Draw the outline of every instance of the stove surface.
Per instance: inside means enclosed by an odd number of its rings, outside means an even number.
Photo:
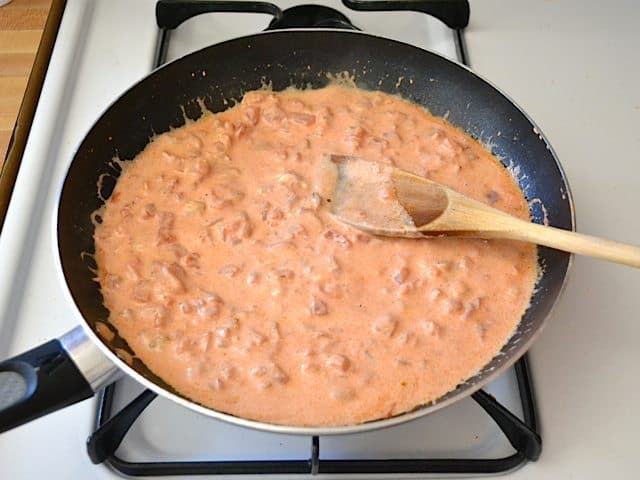
[[[640,238],[637,210],[639,165],[634,147],[640,146],[640,65],[637,61],[637,47],[640,43],[640,3],[634,0],[619,0],[615,8],[598,0],[511,0],[471,0],[471,26],[464,32],[473,68],[507,91],[543,128],[559,156],[572,186],[581,231],[634,243]],[[63,333],[81,321],[65,301],[59,277],[55,273],[54,210],[60,183],[76,147],[94,120],[117,96],[151,69],[157,35],[153,0],[69,0],[0,240],[0,350],[3,359]],[[509,479],[554,480],[560,478],[637,478],[637,433],[640,423],[636,408],[640,394],[632,369],[640,360],[637,340],[640,336],[638,280],[637,270],[577,257],[566,291],[530,356],[540,408],[545,447],[541,459],[507,475]],[[0,435],[1,478],[107,479],[120,478],[110,467],[92,465],[83,448],[94,421],[96,402],[88,401]],[[118,454],[133,458],[134,454],[156,459],[167,446],[155,434],[182,435],[188,442],[177,453],[195,459],[214,450],[198,447],[197,442],[214,441],[218,455],[234,455],[226,448],[239,438],[241,450],[262,436],[239,429],[226,442],[215,436],[208,420],[169,407],[163,419],[163,401],[152,403],[131,432],[142,441],[134,446],[124,442]],[[419,433],[420,447],[439,449],[427,439],[449,442],[452,429],[448,418],[449,412],[471,417],[476,406],[466,400],[425,420],[435,422]],[[474,436],[491,436],[488,423],[462,439],[460,450],[481,449]],[[379,432],[369,438],[372,453],[394,445]],[[344,436],[337,455],[345,455],[350,448],[366,448]],[[301,441],[299,448],[286,444],[292,455],[301,455],[307,448]],[[269,446],[269,455],[284,454],[285,446]],[[185,421],[195,425],[189,433],[181,430]],[[332,454],[328,443],[320,454]],[[221,21],[220,28],[238,28]],[[414,34],[406,28],[396,35]],[[405,20],[418,14],[402,13]],[[204,45],[217,40],[202,38]],[[490,388],[499,388],[502,378]],[[387,29],[386,19],[379,27]]]
[[[69,0],[41,99],[41,105],[34,121],[38,141],[32,140],[28,145],[5,227],[12,234],[0,237],[0,263],[6,266],[0,278],[0,355],[14,354],[48,338],[57,336],[81,321],[63,293],[61,280],[56,272],[54,235],[56,198],[68,164],[85,133],[101,112],[125,90],[152,69],[158,31],[155,24],[154,1],[113,0],[109,2]],[[116,453],[121,459],[132,461],[246,460],[261,459],[309,459],[311,438],[307,437],[280,435],[243,429],[196,414],[160,397],[153,402],[134,425]],[[321,438],[320,458],[335,459],[358,458],[376,459],[395,458],[499,458],[511,455],[514,451],[491,418],[470,398],[431,415],[396,427],[370,433]],[[369,33],[391,38],[432,50],[450,58],[456,58],[455,34],[452,30],[426,15],[414,12],[376,13],[350,11],[338,1],[325,2],[348,16],[357,27]],[[91,467],[83,450],[84,440],[91,431],[94,404],[87,402],[0,437],[0,452],[27,447],[39,432],[51,429],[69,430],[68,424],[74,425],[65,449],[75,463],[64,468],[68,478],[88,467],[106,477],[117,474],[103,467]],[[213,43],[263,30],[271,20],[270,15],[254,14],[216,13],[189,19],[172,34],[167,56],[170,60]],[[520,417],[522,412],[513,369],[485,389]],[[133,380],[119,381],[114,402],[114,411],[131,400],[142,389]],[[286,8],[298,2],[279,2],[279,7]],[[8,466],[7,479],[15,467],[2,460]]]

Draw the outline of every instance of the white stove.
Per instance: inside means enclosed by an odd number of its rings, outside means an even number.
[[[465,36],[472,67],[512,94],[547,134],[568,174],[577,207],[579,230],[631,242],[640,238],[640,224],[634,216],[640,167],[635,153],[640,145],[640,74],[632,46],[640,45],[640,7],[628,1],[625,10],[600,7],[597,2],[557,1],[501,2],[488,0],[472,2],[471,22]],[[60,335],[81,321],[67,301],[55,270],[54,209],[66,168],[87,130],[109,104],[152,69],[159,32],[155,20],[155,0],[68,0],[62,23],[0,241],[0,359]],[[633,435],[640,425],[633,407],[640,394],[633,375],[620,375],[640,360],[640,351],[635,345],[640,329],[633,317],[640,305],[634,286],[640,284],[637,271],[578,258],[567,290],[547,328],[531,354],[544,446],[541,458],[507,474],[514,478],[599,478],[613,471],[621,478],[633,478]],[[0,473],[3,478],[119,478],[124,464],[175,462],[307,461],[312,456],[313,438],[252,431],[207,418],[158,398],[138,417],[115,454],[120,463],[91,464],[84,443],[95,427],[97,400],[89,400],[0,436]],[[380,459],[501,459],[515,452],[493,420],[470,398],[421,419],[376,432],[319,439],[319,460]],[[362,31],[410,43],[457,60],[456,33],[428,15],[415,12],[353,12],[335,0],[322,3],[342,11]],[[189,19],[172,32],[166,58],[170,60],[213,43],[263,30],[272,18],[263,14],[215,13]],[[485,389],[517,416],[523,415],[513,368]],[[110,410],[114,414],[143,390],[133,380],[118,381]],[[440,474],[353,474],[352,478],[424,478]],[[344,478],[321,469],[318,478]],[[283,9],[302,2],[282,1],[276,4]],[[212,475],[204,478],[244,478],[238,475]],[[275,475],[294,479],[302,475]],[[196,478],[188,475],[164,478]]]

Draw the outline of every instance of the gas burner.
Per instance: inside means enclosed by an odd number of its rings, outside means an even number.
[[[292,7],[282,11],[282,15],[278,18],[274,18],[269,25],[268,30],[292,28],[340,28],[345,29],[358,30],[344,14],[332,8],[320,5],[299,5],[301,6]]]
[[[541,439],[537,431],[537,411],[526,356],[514,365],[517,396],[523,415],[521,420],[485,391],[481,390],[473,394],[472,398],[495,423],[516,452],[499,458],[426,458],[360,458],[356,455],[342,459],[321,458],[320,451],[330,450],[331,442],[325,437],[311,436],[306,441],[306,456],[298,460],[284,459],[251,460],[243,458],[236,460],[219,460],[214,446],[210,448],[211,459],[201,460],[169,461],[125,460],[117,455],[118,448],[146,408],[157,396],[147,389],[134,398],[127,393],[127,387],[120,382],[109,386],[100,393],[95,427],[87,442],[87,450],[92,463],[106,463],[117,472],[130,476],[207,474],[214,475],[245,474],[335,474],[494,474],[508,471],[528,461],[536,461],[542,451]],[[186,20],[204,13],[223,12],[244,12],[269,14],[273,17],[266,30],[293,28],[335,28],[359,30],[343,12],[323,5],[300,5],[282,10],[273,3],[248,1],[161,0],[156,3],[156,20],[160,31],[155,60],[156,67],[165,63],[172,32]],[[428,0],[396,1],[342,0],[343,6],[353,11],[415,11],[437,18],[453,30],[459,61],[466,63],[462,31],[469,19],[469,6],[467,0]],[[115,406],[118,395],[128,401],[124,406]],[[217,424],[218,429],[232,428]],[[224,438],[225,433],[215,432]]]

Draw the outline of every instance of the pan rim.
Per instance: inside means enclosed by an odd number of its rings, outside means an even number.
[[[245,36],[241,36],[196,50],[164,64],[152,70],[148,75],[137,81],[110,103],[93,123],[74,152],[73,156],[57,189],[57,202],[53,212],[54,220],[52,224],[57,253],[55,257],[56,271],[60,279],[65,284],[64,294],[81,320],[81,324],[85,333],[96,347],[115,365],[124,373],[155,393],[200,414],[247,428],[283,434],[306,435],[336,435],[360,433],[391,427],[413,420],[437,411],[473,394],[501,375],[523,356],[538,338],[555,309],[566,288],[569,272],[573,264],[574,256],[570,254],[559,290],[548,312],[544,317],[535,331],[525,342],[520,343],[507,360],[501,365],[485,375],[482,379],[471,384],[464,382],[447,394],[460,390],[447,398],[416,407],[412,410],[387,418],[378,419],[359,424],[331,426],[297,426],[269,423],[236,416],[204,406],[168,390],[148,379],[116,355],[89,325],[75,300],[63,269],[58,228],[58,223],[62,194],[71,168],[85,139],[107,112],[126,95],[158,71],[192,55],[196,55],[205,50],[240,40],[248,40],[266,35],[280,35],[292,32],[331,32],[343,35],[363,35],[426,52],[465,70],[492,88],[518,110],[535,129],[549,151],[559,172],[564,185],[570,212],[571,228],[575,231],[575,210],[573,196],[564,170],[554,150],[544,133],[527,113],[505,92],[467,66],[438,53],[395,40],[358,31],[350,31],[338,29],[295,28],[260,32]],[[495,357],[501,355],[502,350]]]

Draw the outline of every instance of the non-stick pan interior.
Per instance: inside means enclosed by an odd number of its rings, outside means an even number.
[[[142,150],[153,136],[184,124],[187,118],[196,119],[203,113],[201,105],[214,112],[223,110],[242,98],[243,92],[269,85],[275,90],[326,86],[336,74],[346,71],[358,87],[392,93],[424,106],[435,115],[444,116],[452,123],[488,145],[511,169],[531,203],[534,220],[567,229],[573,229],[571,197],[562,172],[547,143],[527,117],[497,90],[466,69],[439,56],[405,44],[359,33],[339,31],[298,31],[271,32],[224,42],[193,53],[158,70],[129,90],[109,108],[95,124],[80,146],[69,169],[60,198],[58,221],[58,243],[64,275],[77,307],[93,330],[97,321],[106,322],[108,315],[92,270],[94,266],[90,253],[94,252],[92,215],[110,195],[121,168],[112,159],[129,160]],[[539,248],[540,263],[544,270],[529,308],[514,335],[499,355],[477,375],[438,402],[443,403],[465,393],[520,356],[539,330],[561,291],[570,256],[551,249]],[[137,361],[133,367],[145,377],[168,390],[172,390]],[[128,348],[117,336],[111,347]]]

